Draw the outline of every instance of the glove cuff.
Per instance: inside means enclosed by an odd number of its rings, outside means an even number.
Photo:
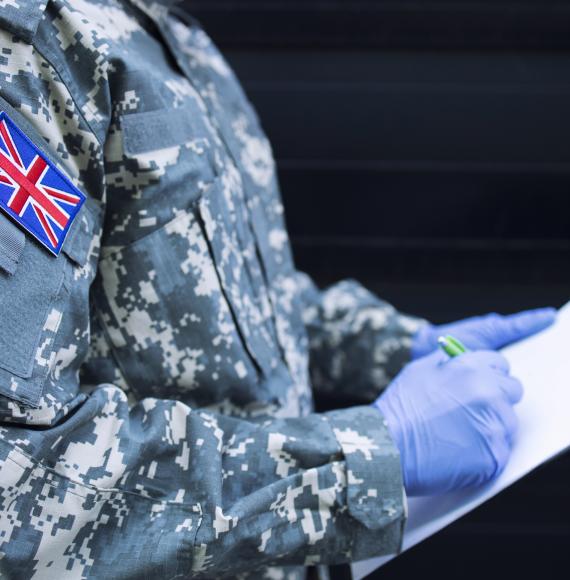
[[[432,352],[437,346],[435,338],[435,326],[427,322],[422,324],[412,338],[412,342],[410,350],[411,359],[416,360]]]

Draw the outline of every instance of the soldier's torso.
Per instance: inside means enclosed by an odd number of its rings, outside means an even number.
[[[71,29],[85,37],[100,29],[109,69],[94,72],[102,78],[85,80],[96,123],[99,105],[108,89],[112,106],[105,142],[106,206],[98,276],[92,289],[92,350],[82,375],[87,383],[120,382],[138,399],[149,395],[181,400],[193,406],[216,406],[225,412],[293,416],[307,413],[311,407],[307,371],[306,342],[293,280],[294,272],[270,146],[252,109],[228,65],[199,26],[173,16],[163,19],[158,8],[145,3],[101,2],[73,2],[58,25],[64,35]],[[85,58],[92,68],[92,58],[70,40],[69,57]],[[84,23],[73,10],[82,11],[89,19]],[[94,51],[102,50],[94,40]]]
[[[3,318],[0,331],[0,458],[2,477],[1,562],[50,576],[91,573],[93,577],[189,574],[251,569],[263,561],[311,564],[368,554],[380,541],[394,547],[401,540],[402,508],[399,458],[375,409],[359,408],[292,421],[266,421],[270,417],[297,417],[311,412],[306,331],[301,318],[301,278],[294,272],[269,145],[253,112],[229,68],[198,25],[165,14],[166,0],[0,0],[0,107],[36,145],[88,197],[55,258],[0,213],[0,294]],[[329,292],[321,312],[318,295],[305,321],[314,338],[310,345],[333,389],[340,384],[362,392],[386,382],[385,362],[406,358],[411,332],[393,309],[351,282]],[[252,577],[304,577],[304,568],[252,571]],[[142,402],[129,409],[125,394],[117,385]],[[3,250],[19,255],[14,264],[3,260]],[[372,531],[372,539],[358,540],[364,529]],[[305,279],[309,293],[321,294]]]

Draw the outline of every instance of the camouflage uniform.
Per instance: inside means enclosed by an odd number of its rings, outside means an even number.
[[[351,280],[322,292],[293,266],[271,151],[257,118],[230,69],[199,25],[170,2],[139,0],[0,0],[0,107],[88,197],[57,259],[0,213],[0,568],[6,578],[154,578],[235,576],[304,577],[304,566],[348,561],[398,550],[406,514],[398,454],[377,409],[361,406],[320,414],[313,413],[313,395],[349,393],[359,404],[371,401],[405,362],[418,321],[402,315]]]

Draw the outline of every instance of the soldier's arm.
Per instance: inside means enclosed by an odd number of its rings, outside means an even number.
[[[105,175],[102,151],[109,104],[90,95],[78,102],[69,90],[69,82],[81,84],[80,76],[72,78],[67,70],[57,71],[49,58],[7,32],[0,32],[0,107],[31,140],[45,158],[58,165],[88,198],[57,258],[50,254],[0,212],[0,246],[8,258],[0,262],[0,572],[11,578],[50,577],[170,577],[202,572],[213,577],[267,565],[330,563],[394,551],[399,547],[405,515],[399,459],[378,410],[366,407],[290,420],[272,420],[261,423],[234,419],[191,408],[177,401],[145,398],[130,409],[124,392],[114,384],[98,385],[87,395],[77,376],[89,343],[89,291],[97,270],[105,197]]]
[[[412,338],[425,321],[399,312],[390,304],[380,299],[354,280],[341,281],[322,292],[306,274],[299,273],[297,278],[302,291],[303,317],[309,336],[311,376],[317,399],[322,396],[344,403],[371,403],[409,360],[412,343]]]

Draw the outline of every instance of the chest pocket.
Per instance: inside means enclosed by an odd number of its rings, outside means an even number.
[[[88,211],[85,205],[74,222],[59,258],[54,257],[29,238],[5,216],[0,214],[0,394],[30,406],[37,406],[51,362],[51,354],[69,293],[64,284],[64,277],[72,262],[84,265],[87,255],[86,237],[83,231],[92,220],[87,219]]]
[[[231,396],[257,383],[258,371],[257,364],[247,348],[213,259],[204,231],[199,209],[197,204],[177,215],[171,222],[126,247],[106,255],[100,262],[100,283],[96,286],[95,297],[101,321],[113,346],[115,356],[129,385],[138,396],[159,396],[205,404],[211,396]]]
[[[108,209],[103,247],[124,247],[162,227],[176,217],[179,211],[187,209],[201,194],[202,190],[215,179],[213,157],[215,153],[215,145],[211,132],[194,100],[189,98],[186,104],[175,108],[164,107],[150,111],[134,112],[118,115],[114,127],[108,138],[105,151],[107,176]]]
[[[124,157],[129,167],[150,166],[156,176],[127,199],[117,191],[109,193],[109,203],[121,204],[114,211],[119,226],[106,235],[100,266],[101,277],[95,293],[101,323],[113,347],[115,357],[130,388],[140,396],[170,397],[202,405],[227,397],[244,402],[259,400],[261,375],[269,375],[277,364],[278,351],[271,328],[265,323],[270,311],[269,300],[261,295],[250,275],[252,268],[260,268],[254,247],[245,243],[247,205],[242,193],[240,176],[227,157],[219,138],[195,99],[190,99],[182,107],[125,114],[120,121]]]

